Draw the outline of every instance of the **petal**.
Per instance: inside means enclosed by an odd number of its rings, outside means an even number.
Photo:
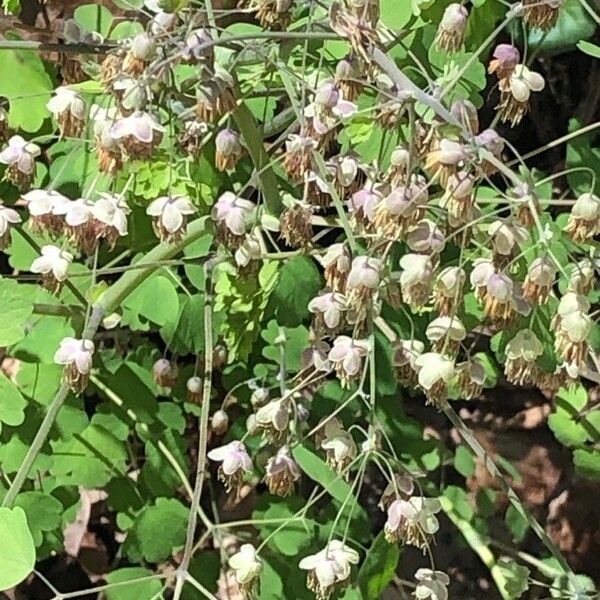
[[[170,233],[173,233],[179,231],[183,225],[184,220],[182,215],[173,204],[167,203],[164,208],[163,213],[162,211],[161,221],[166,230]]]

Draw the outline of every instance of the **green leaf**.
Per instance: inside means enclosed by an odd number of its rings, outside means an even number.
[[[284,597],[282,579],[274,568],[267,561],[263,561],[263,568],[260,575],[260,600],[279,600]]]
[[[600,58],[600,47],[590,42],[585,41],[581,41],[576,45],[581,51],[595,58]]]
[[[282,332],[285,338],[285,356],[286,370],[295,372],[300,370],[302,352],[307,348],[309,341],[308,328],[301,326],[294,328],[281,328],[281,333],[279,327],[276,321],[270,320],[265,329],[261,332],[261,336],[269,345],[263,349],[263,356],[277,364],[280,362],[280,347],[275,342]]]
[[[3,507],[0,512],[0,551],[0,590],[5,590],[17,585],[27,577],[34,568],[36,558],[34,541],[28,526],[25,512],[20,506],[12,509]]]
[[[154,563],[169,558],[174,550],[184,545],[186,537],[186,530],[189,511],[179,500],[164,498],[157,498],[155,504],[145,508],[135,520],[125,543],[126,554],[133,560],[144,559]]]
[[[382,530],[378,535],[370,547],[365,560],[360,569],[358,577],[359,585],[365,600],[378,600],[381,596],[382,592],[393,578],[400,556],[400,550],[397,544],[391,544],[386,541],[384,532]]]
[[[511,559],[504,557],[498,560],[497,565],[506,580],[504,587],[510,598],[515,600],[521,597],[525,591],[529,588],[529,578],[530,572],[528,568],[520,565]]]
[[[106,575],[106,580],[109,585],[118,583],[131,582],[127,585],[122,585],[108,589],[105,591],[107,600],[130,600],[134,598],[137,600],[152,600],[158,597],[162,589],[161,583],[150,570],[138,567],[131,567],[116,570]],[[139,579],[147,579],[138,583],[133,582]]]
[[[578,472],[583,476],[593,479],[600,479],[600,450],[594,449],[576,449],[573,454],[573,460]]]
[[[11,426],[17,426],[24,422],[24,410],[26,402],[18,388],[0,371],[0,421]]]
[[[15,500],[14,505],[23,509],[26,514],[29,527],[36,546],[40,546],[43,542],[43,533],[52,531],[61,527],[61,519],[63,511],[63,506],[60,501],[48,494],[36,491],[20,493]]]
[[[272,304],[275,310],[275,316],[278,323],[283,326],[290,327],[298,327],[308,316],[308,303],[318,292],[322,284],[318,269],[312,260],[302,255],[288,260],[281,269],[279,280],[272,297]]]
[[[113,19],[112,15],[108,9],[102,5],[92,4],[85,4],[77,8],[74,13],[74,19],[83,29],[89,32],[95,32],[100,33],[104,38],[108,35]]]
[[[456,450],[454,461],[454,466],[459,473],[465,477],[470,477],[475,471],[475,464],[471,451],[465,446],[461,445]]]
[[[54,364],[54,355],[59,346],[60,341],[64,338],[75,334],[74,329],[70,325],[67,319],[51,316],[42,316],[37,319],[28,331],[27,336],[13,347],[11,354],[20,359],[27,362],[38,362],[50,364]]]
[[[54,88],[53,83],[37,53],[27,50],[5,49],[0,52],[0,96],[6,97],[9,102],[9,123],[12,128],[32,133],[38,131],[49,114],[46,105]]]
[[[505,515],[505,522],[512,534],[515,541],[519,542],[523,540],[529,528],[529,525],[524,515],[512,504],[507,509]]]
[[[123,303],[123,323],[136,327],[140,316],[160,326],[177,323],[179,315],[179,297],[173,280],[161,275],[156,275],[147,279],[133,291]],[[143,321],[139,324],[143,329]]]
[[[68,441],[51,442],[54,453],[54,462],[50,470],[64,485],[80,485],[91,488],[104,486],[113,477],[124,473],[128,457],[125,445],[110,432],[98,425],[91,425]]]
[[[25,326],[29,317],[33,311],[30,292],[24,284],[19,284],[16,280],[12,279],[0,278],[0,312],[2,315],[2,319],[0,323],[0,347],[5,347],[13,344],[19,341],[25,337]]]
[[[381,21],[389,28],[395,30],[401,29],[409,22],[412,17],[412,8],[409,2],[398,2],[398,0],[381,0],[380,6],[381,14]]]

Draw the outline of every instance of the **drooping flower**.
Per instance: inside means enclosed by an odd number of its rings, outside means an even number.
[[[411,250],[418,253],[423,253],[439,254],[444,248],[446,243],[446,239],[444,234],[436,222],[430,219],[422,219],[409,229],[406,238],[406,243]]]
[[[248,600],[255,597],[258,586],[259,577],[262,570],[262,561],[258,556],[256,549],[252,544],[242,544],[239,549],[229,560],[229,565],[233,570],[236,581],[243,599]]]
[[[418,340],[399,340],[396,344],[394,350],[393,363],[399,382],[406,387],[414,387],[418,384],[417,371],[415,363],[416,358],[424,352],[424,343]]]
[[[594,266],[589,259],[584,259],[572,266],[569,278],[569,291],[574,292],[577,294],[586,295],[593,289],[595,270]]]
[[[294,248],[309,248],[311,244],[313,233],[311,222],[312,214],[310,205],[306,202],[294,199],[290,199],[283,203],[287,205],[280,216],[280,237],[290,246]]]
[[[291,456],[287,445],[280,448],[275,456],[271,457],[267,463],[265,471],[265,482],[267,483],[270,493],[282,497],[286,497],[294,492],[295,483],[300,477],[300,471],[295,461]]]
[[[492,154],[497,159],[501,159],[502,153],[504,149],[505,145],[504,139],[493,129],[488,128],[474,137],[474,143],[479,153],[483,150]],[[479,161],[482,169],[485,174],[490,175],[497,171],[497,167],[485,158]]]
[[[313,102],[306,107],[305,111],[305,115],[311,119],[312,128],[317,138],[323,138],[340,123],[342,119],[351,117],[357,110],[357,106],[351,102],[344,99],[342,93],[333,81],[324,81],[316,91]]]
[[[440,316],[430,322],[426,330],[426,336],[432,344],[432,349],[436,352],[452,357],[457,353],[461,341],[465,339],[466,335],[466,330],[463,324],[457,316]]]
[[[418,583],[415,589],[414,595],[417,600],[448,600],[448,592],[447,587],[450,583],[450,579],[447,574],[442,571],[436,571],[426,568],[422,568],[417,570],[415,577]]]
[[[158,237],[163,241],[173,242],[179,240],[185,233],[187,226],[187,216],[195,213],[196,209],[189,199],[183,196],[164,196],[152,201],[147,208],[146,213],[154,218],[153,226]]]
[[[196,115],[201,122],[212,123],[217,121],[224,115],[236,109],[235,82],[231,74],[215,64],[214,71],[208,79],[203,80],[201,84],[196,87]]]
[[[519,251],[519,246],[528,240],[529,236],[526,228],[522,226],[509,221],[495,220],[490,225],[488,229],[488,234],[491,239],[492,248],[494,253],[494,264],[500,269],[504,268],[515,258]]]
[[[123,162],[123,156],[120,144],[120,139],[113,134],[113,126],[117,119],[117,109],[114,107],[107,109],[97,105],[92,105],[90,112],[93,122],[93,126],[95,145],[99,170],[103,173],[108,174],[113,174],[117,172],[121,169]]]
[[[428,498],[420,496],[413,496],[406,500],[402,499],[395,500],[387,509],[387,520],[384,527],[385,538],[390,543],[395,543],[399,541],[406,544],[413,545],[424,551],[428,546],[433,536],[439,530],[439,523],[436,514],[442,509],[438,498]]]
[[[532,71],[524,64],[518,64],[506,82],[505,89],[501,90],[501,95],[500,102],[497,108],[500,113],[501,122],[510,122],[512,127],[516,126],[529,111],[529,101],[532,92],[539,92],[543,90],[545,86],[545,80],[539,73]]]
[[[390,166],[387,175],[390,181],[392,188],[395,188],[405,184],[407,179],[407,175],[410,173],[411,159],[410,149],[404,145],[398,145],[392,152],[390,156]]]
[[[35,158],[40,155],[40,147],[33,143],[28,142],[18,135],[14,135],[8,140],[8,144],[6,148],[0,152],[0,163],[7,165],[5,176],[6,179],[22,190],[29,187],[35,176]]]
[[[258,557],[257,552],[252,544],[243,544],[237,552],[229,558],[229,566],[233,569],[236,582],[244,600],[248,600],[254,597],[257,591],[259,578],[262,568],[262,560]]]
[[[349,54],[338,62],[336,66],[334,81],[340,90],[344,98],[352,102],[358,97],[364,88],[362,81],[364,78],[364,69],[362,64],[355,55]]]
[[[163,388],[173,388],[177,383],[179,372],[177,364],[164,358],[161,358],[156,361],[153,366],[153,376],[156,383]]]
[[[518,49],[511,44],[507,44],[503,43],[496,46],[493,54],[493,58],[490,62],[488,69],[488,73],[497,75],[501,88],[506,86],[509,82],[509,79],[520,60],[520,53]]]
[[[128,230],[128,224],[127,217],[131,211],[124,198],[121,194],[100,193],[100,198],[92,205],[92,213],[96,221],[97,235],[106,240],[110,248],[113,248],[118,238],[127,236]]]
[[[538,369],[536,362],[539,357],[544,353],[543,345],[531,329],[527,328],[519,331],[507,344],[505,350],[506,354],[505,373],[508,381],[516,385],[530,385],[534,383],[537,377]]]
[[[259,237],[258,236],[255,228],[244,237],[242,243],[234,252],[234,260],[240,271],[253,271],[253,267],[262,255],[262,250]]]
[[[390,193],[377,204],[374,222],[378,232],[392,238],[401,239],[411,226],[416,226],[425,214],[428,197],[427,182],[421,177],[413,177],[411,181],[392,189]],[[415,237],[413,233],[413,242]]]
[[[376,258],[365,256],[357,256],[353,260],[346,284],[346,288],[349,304],[352,308],[357,320],[361,320],[368,305],[375,297],[382,278],[382,264],[380,260]]]
[[[256,17],[259,21],[262,27],[267,29],[284,30],[289,26],[292,16],[291,11],[293,0],[250,0],[250,6],[256,9]]]
[[[485,315],[495,321],[507,322],[514,318],[516,313],[515,300],[515,286],[513,280],[506,274],[502,272],[497,272],[492,262],[487,259],[475,259],[474,268],[470,276],[470,282],[474,289],[476,297],[482,302]]]
[[[233,170],[243,154],[243,149],[240,140],[239,134],[233,130],[228,128],[220,131],[215,138],[215,146],[216,150],[215,159],[215,166],[220,171],[224,171]]]
[[[329,245],[324,255],[320,257],[320,261],[324,269],[325,280],[328,288],[336,292],[344,292],[348,275],[352,262],[352,256],[348,246],[344,243],[336,243]]]
[[[98,245],[98,240],[96,224],[93,212],[93,208],[94,204],[89,200],[84,198],[80,198],[75,200],[57,205],[53,209],[54,214],[59,215],[63,215],[67,232],[73,242],[80,251],[89,255],[93,254]]]
[[[342,589],[348,584],[351,573],[351,565],[359,563],[359,554],[339,540],[331,540],[324,549],[313,555],[308,556],[302,559],[299,564],[300,569],[308,571],[307,580],[307,587],[315,593],[317,600],[328,600],[335,591]]]
[[[42,284],[45,288],[54,293],[58,293],[62,284],[68,277],[68,270],[73,259],[73,255],[53,245],[45,245],[41,247],[41,256],[35,259],[32,263],[30,270],[34,273],[42,274]]]
[[[416,254],[405,254],[400,260],[400,267],[403,269],[400,277],[400,281],[403,300],[415,310],[422,308],[428,301],[432,291],[434,268],[430,257],[426,255]]]
[[[49,111],[53,114],[58,123],[60,131],[61,137],[79,137],[84,129],[86,120],[86,109],[84,100],[79,93],[65,86],[60,86],[54,92],[55,95],[49,100],[46,106]]]
[[[587,313],[588,302],[578,302],[579,306],[575,308],[574,293],[566,302],[563,298],[559,304],[557,314],[553,320],[552,325],[555,331],[555,351],[560,360],[579,369],[583,369],[586,365],[588,350],[588,339],[593,327],[593,321]]]
[[[118,141],[122,145],[123,149],[128,156],[133,159],[144,160],[150,158],[162,139],[164,131],[164,127],[149,113],[141,111],[137,111],[130,115],[119,119],[111,126],[108,133],[113,139]]]
[[[184,42],[181,54],[183,61],[189,64],[204,64],[211,65],[214,59],[214,50],[213,39],[209,30],[204,28],[200,28],[193,31],[187,36]]]
[[[600,198],[592,193],[584,193],[579,196],[572,207],[568,222],[564,230],[575,242],[584,242],[592,238],[600,232]]]
[[[227,431],[229,427],[229,418],[227,413],[223,409],[219,409],[212,414],[211,421],[211,430],[214,435],[220,436],[224,435]]]
[[[448,385],[455,373],[455,365],[453,359],[435,352],[429,352],[419,355],[415,360],[415,366],[418,372],[418,382],[425,392],[428,404],[432,404],[437,407],[441,407],[447,398],[448,389]]]
[[[290,405],[289,398],[281,398],[270,401],[256,411],[256,426],[265,433],[268,438],[274,441],[281,441],[285,436],[289,424],[290,416]]]
[[[480,396],[482,392],[486,377],[485,370],[480,360],[476,357],[472,357],[466,361],[456,365],[457,381],[457,386],[460,391],[462,399],[468,400],[476,398]]]
[[[156,40],[151,36],[144,32],[136,35],[133,39],[130,47],[124,59],[122,67],[124,72],[129,75],[136,77],[142,74],[146,67],[154,57],[156,53],[157,45]]]
[[[54,356],[54,362],[58,364],[64,365],[63,375],[64,379],[75,393],[81,393],[86,387],[88,382],[93,360],[93,356],[95,347],[93,342],[88,339],[79,339],[67,337],[61,340],[59,347]]]
[[[311,166],[312,156],[313,151],[318,145],[316,141],[305,133],[301,132],[298,134],[290,134],[285,143],[285,152],[283,156],[282,166],[292,181],[296,183],[302,183]]]
[[[23,195],[22,199],[27,202],[27,206],[30,216],[28,223],[34,232],[39,233],[47,232],[52,236],[57,236],[63,233],[64,223],[61,211],[56,209],[61,205],[70,202],[68,198],[58,192],[51,190],[43,190],[32,190]]]
[[[341,423],[336,419],[330,419],[325,426],[322,439],[319,440],[319,446],[326,451],[326,458],[327,464],[338,473],[342,475],[345,479],[349,478],[348,468],[357,456],[358,450],[355,442],[350,433],[343,428]]]
[[[466,99],[455,100],[451,106],[450,112],[453,117],[465,128],[473,135],[477,134],[479,131],[479,120],[477,108],[475,106],[472,102]]]
[[[3,250],[7,248],[11,241],[11,226],[23,222],[18,212],[11,208],[4,206],[3,202],[0,199],[0,250]]]
[[[368,353],[368,344],[366,340],[354,340],[350,337],[343,335],[338,337],[334,340],[332,349],[329,353],[329,359],[333,364],[342,387],[348,387],[350,383],[359,377],[362,365],[363,359]]]
[[[389,481],[381,496],[378,506],[382,511],[386,511],[394,501],[400,499],[407,500],[412,496],[415,487],[413,478],[410,475],[402,473],[394,473],[394,479]]]
[[[334,332],[338,330],[343,322],[344,314],[348,307],[348,302],[346,298],[343,294],[336,292],[326,292],[320,294],[311,300],[308,305],[308,310],[315,315],[314,328],[317,331],[324,331]]]
[[[475,174],[464,170],[460,170],[448,176],[444,195],[439,205],[448,210],[449,218],[456,224],[468,223],[472,218],[474,202],[474,190],[477,180]]]
[[[523,18],[524,22],[533,28],[537,28],[546,32],[550,30],[555,26],[558,19],[560,8],[565,0],[522,0],[523,10]]]
[[[233,492],[238,496],[244,474],[252,472],[252,462],[243,443],[237,440],[235,440],[225,445],[214,449],[210,450],[207,455],[209,459],[221,463],[218,470],[218,477],[224,484],[227,492]]]
[[[254,203],[237,196],[232,192],[224,192],[213,206],[211,216],[216,223],[217,233],[220,241],[229,248],[237,248],[243,241],[246,230],[246,220],[255,208]]]
[[[462,45],[464,38],[468,16],[468,12],[466,8],[460,4],[456,3],[452,3],[446,8],[441,21],[439,25],[436,37],[436,43],[439,48],[451,52],[458,52]]]
[[[196,404],[201,404],[203,396],[203,381],[199,376],[195,375],[186,380],[187,400],[190,402]]]
[[[462,292],[466,278],[466,272],[460,267],[454,266],[445,267],[439,274],[434,285],[434,305],[441,316],[455,314],[457,306],[461,305],[463,300]]]
[[[523,295],[526,300],[533,304],[542,304],[546,302],[555,280],[557,270],[555,264],[546,257],[535,258],[530,265],[523,286]]]
[[[196,118],[185,121],[181,132],[178,137],[178,142],[185,154],[191,157],[198,157],[199,154],[208,138],[209,128],[208,124]]]

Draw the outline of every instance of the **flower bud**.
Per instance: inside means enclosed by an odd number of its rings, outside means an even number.
[[[238,133],[231,129],[224,129],[218,133],[215,139],[216,152],[215,161],[216,168],[220,171],[233,170],[243,153],[242,146],[240,142],[240,137]]]
[[[211,416],[211,426],[212,432],[216,435],[220,436],[224,435],[227,431],[229,427],[229,418],[227,414],[224,410],[218,410]]]
[[[458,52],[462,45],[466,28],[468,16],[468,12],[465,7],[457,3],[453,3],[446,8],[441,21],[439,25],[436,37],[436,43],[439,48],[449,52]]]
[[[187,380],[186,384],[187,394],[187,398],[189,402],[196,404],[201,404],[202,400],[203,392],[203,383],[201,378],[195,375]]]

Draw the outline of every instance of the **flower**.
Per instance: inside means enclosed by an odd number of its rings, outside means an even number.
[[[240,142],[240,137],[238,133],[231,129],[224,129],[217,134],[215,140],[216,153],[215,158],[215,166],[220,171],[233,170],[243,153],[242,146]]]
[[[411,227],[407,235],[406,242],[409,248],[415,252],[422,253],[430,253],[435,254],[439,253],[444,249],[446,242],[444,234],[435,222],[429,219],[422,219],[415,225]]]
[[[398,499],[409,499],[412,495],[415,487],[413,478],[409,475],[406,474],[394,473],[394,479],[388,483],[381,496],[378,506],[383,511],[387,510],[394,501]]]
[[[463,42],[468,16],[468,12],[465,7],[456,3],[452,3],[446,8],[441,21],[439,25],[436,37],[436,43],[439,48],[451,52],[458,52]]]
[[[256,550],[252,544],[243,544],[237,552],[229,558],[229,565],[234,571],[235,579],[239,586],[243,599],[252,598],[256,589],[259,576],[262,570],[262,561],[258,556]]]
[[[383,188],[372,181],[368,181],[362,189],[354,193],[348,202],[348,207],[351,213],[353,213],[357,220],[364,225],[374,222],[377,207],[384,197]]]
[[[388,236],[398,239],[402,237],[409,226],[415,225],[423,217],[428,199],[427,182],[421,177],[413,177],[411,181],[402,183],[397,187],[393,188],[389,194],[376,206],[376,215],[374,221],[378,231]]]
[[[312,127],[318,138],[324,136],[337,126],[340,120],[351,116],[357,112],[357,106],[351,102],[344,100],[342,92],[338,89],[332,81],[324,81],[316,91],[313,103],[307,106],[305,110],[305,115],[312,119]]]
[[[74,90],[64,86],[60,86],[54,92],[55,95],[49,100],[46,106],[48,110],[52,113],[58,122],[61,136],[72,137],[78,137],[82,132],[84,128],[86,120],[86,110],[85,103],[81,95]]]
[[[414,309],[418,309],[424,306],[428,301],[432,291],[432,287],[434,270],[430,257],[426,255],[416,254],[406,254],[400,258],[400,266],[403,270],[400,276],[400,281],[403,300]]]
[[[407,387],[412,387],[417,385],[417,374],[415,365],[415,361],[418,356],[424,352],[424,344],[418,340],[399,340],[396,344],[393,359],[393,364],[395,368],[397,377],[400,383]]]
[[[70,337],[66,337],[61,340],[59,347],[54,356],[54,362],[64,366],[63,376],[66,381],[74,392],[79,393],[84,390],[88,382],[93,360],[93,355],[95,347],[93,342],[88,339],[78,339]]]
[[[154,217],[154,229],[161,241],[169,241],[171,242],[179,240],[186,230],[187,221],[186,216],[196,213],[196,209],[189,199],[183,196],[162,196],[150,203],[146,210],[147,214]]]
[[[560,314],[552,321],[555,328],[555,351],[559,358],[566,363],[568,367],[575,367],[582,370],[586,365],[588,349],[588,344],[587,340],[592,330],[593,324],[593,320],[582,310],[572,310],[565,314]]]
[[[519,248],[519,244],[526,242],[529,236],[526,228],[506,221],[496,220],[489,225],[488,234],[491,238],[492,246],[494,253],[495,262],[499,268],[505,267],[516,255]]]
[[[212,44],[213,40],[210,33],[207,29],[201,28],[190,33],[186,38],[181,53],[183,61],[189,63],[212,63],[214,56],[214,47]]]
[[[29,224],[33,231],[37,233],[41,233],[47,231],[50,235],[57,236],[63,233],[64,224],[62,218],[57,216],[62,214],[58,207],[71,201],[68,198],[58,192],[51,190],[40,190],[32,190],[23,195],[22,199],[27,202],[27,207],[30,215]]]
[[[295,461],[290,455],[288,446],[283,446],[278,450],[277,454],[269,459],[266,466],[265,482],[267,483],[270,493],[281,497],[285,497],[293,493],[296,481],[300,478],[300,471]]]
[[[196,115],[200,121],[207,123],[215,122],[227,113],[233,111],[237,108],[234,89],[235,83],[233,78],[229,72],[215,64],[214,71],[209,79],[205,79],[196,89]]]
[[[524,12],[523,17],[524,22],[533,28],[537,28],[547,32],[554,27],[558,19],[559,14],[559,10],[565,0],[523,0],[522,3]]]
[[[260,244],[260,240],[255,230],[254,230],[245,236],[240,246],[235,250],[234,257],[236,265],[242,269],[247,267],[254,261],[260,259],[262,253],[262,249]]]
[[[498,44],[493,53],[493,60],[491,60],[487,72],[491,74],[496,73],[502,87],[506,85],[507,81],[512,74],[515,68],[519,64],[520,58],[520,53],[518,49],[511,44]]]
[[[441,316],[454,314],[456,305],[463,302],[462,292],[466,278],[466,272],[460,267],[449,266],[440,271],[435,283],[434,296],[434,304]]]
[[[350,433],[340,427],[339,428],[333,427],[326,428],[325,433],[325,437],[321,442],[321,446],[326,452],[326,461],[337,473],[342,474],[346,480],[348,477],[348,468],[358,454],[358,450],[355,442]]]
[[[584,295],[589,293],[593,287],[593,281],[595,274],[594,264],[588,259],[584,259],[573,265],[569,278],[569,291]]]
[[[505,350],[506,355],[505,372],[508,381],[517,385],[524,385],[533,384],[536,379],[538,371],[536,361],[544,352],[543,345],[531,329],[526,328],[518,332],[507,344]]]
[[[253,0],[252,5],[258,5],[256,13],[256,17],[259,21],[262,27],[268,29],[285,30],[291,22],[292,15],[290,9],[291,9],[293,0]]]
[[[143,32],[136,35],[131,42],[131,46],[124,59],[122,67],[124,73],[133,76],[138,76],[142,74],[145,67],[155,55],[157,46],[155,39],[146,33]]]
[[[333,346],[328,356],[329,360],[333,363],[337,375],[343,387],[348,387],[350,382],[357,378],[361,372],[362,360],[368,353],[368,344],[366,340],[354,340],[350,337],[342,335],[336,338],[333,343]]]
[[[533,304],[542,304],[546,302],[555,280],[557,270],[554,263],[544,257],[536,258],[530,265],[523,286],[523,294],[524,298]]]
[[[286,150],[283,156],[282,166],[292,181],[296,183],[300,183],[304,181],[305,176],[310,169],[313,150],[317,148],[318,144],[314,139],[305,133],[301,132],[300,134],[290,134],[285,143]]]
[[[344,293],[347,277],[351,267],[352,259],[351,253],[347,245],[343,243],[333,243],[327,249],[325,253],[319,260],[324,268],[325,280],[327,285],[331,290]]]
[[[92,205],[92,213],[97,222],[98,232],[99,236],[107,239],[109,246],[113,248],[118,237],[125,237],[128,232],[128,225],[127,216],[131,212],[123,196],[120,194],[101,193],[100,198]]]
[[[460,167],[464,165],[468,158],[467,146],[459,142],[446,138],[442,138],[439,142],[427,155],[425,165],[426,170],[431,173],[432,177],[439,177],[442,186],[446,188],[450,176],[457,173]]]
[[[256,415],[256,424],[258,428],[263,430],[271,440],[277,441],[284,437],[289,423],[289,400],[286,398],[280,398],[269,402],[257,410]]]
[[[211,429],[214,434],[218,436],[224,435],[226,433],[229,426],[229,418],[227,413],[224,410],[220,409],[213,413],[211,420]]]
[[[348,302],[359,317],[356,317],[360,320],[368,304],[375,295],[381,281],[382,271],[382,265],[381,260],[372,257],[364,256],[358,256],[353,259],[346,283],[346,288],[348,296]]]
[[[156,146],[160,143],[165,128],[149,113],[141,111],[137,111],[130,115],[119,119],[108,129],[108,134],[115,140],[121,143],[125,151],[131,158],[143,160],[151,157]]]
[[[545,80],[539,73],[532,71],[524,64],[518,64],[514,69],[501,92],[500,102],[497,108],[499,109],[502,122],[509,122],[513,127],[518,124],[529,110],[529,100],[532,92],[539,92],[543,90],[545,86]]]
[[[196,404],[201,404],[202,400],[203,390],[203,382],[201,378],[195,375],[187,379],[186,385],[187,393],[187,398],[189,402]]]
[[[463,324],[458,317],[452,316],[440,316],[430,322],[426,330],[426,336],[431,343],[433,350],[450,356],[454,356],[458,350],[459,343],[466,338],[466,330]]]
[[[7,165],[7,169],[5,175],[6,179],[21,189],[28,187],[35,176],[35,158],[41,154],[40,147],[33,143],[28,142],[18,135],[14,135],[8,140],[8,144],[6,148],[0,152],[0,163]]]
[[[564,230],[575,242],[584,242],[593,237],[600,232],[600,198],[592,193],[584,193],[579,196],[572,207],[568,222]]]
[[[246,230],[246,220],[255,208],[254,203],[239,197],[231,192],[224,192],[219,198],[213,207],[211,215],[217,226],[217,232],[222,243],[229,247],[235,248],[241,244]]]
[[[308,203],[294,199],[285,200],[286,207],[281,214],[279,227],[280,231],[280,237],[290,246],[296,248],[309,248],[312,242],[313,232],[311,222],[312,212]]]
[[[243,443],[237,440],[235,440],[225,445],[214,449],[210,450],[207,455],[210,460],[216,461],[222,463],[219,467],[218,474],[219,479],[224,482],[225,487],[228,492],[234,491],[237,497],[244,474],[252,472],[252,462]]]
[[[344,587],[348,582],[351,572],[351,565],[360,562],[358,553],[339,540],[331,540],[324,549],[313,555],[307,556],[300,561],[299,568],[308,571],[307,580],[307,587],[315,593],[317,600],[327,600],[335,590]]]
[[[353,54],[349,54],[337,63],[335,71],[335,82],[339,88],[344,98],[350,101],[354,101],[358,95],[362,92],[364,85],[361,81],[363,78],[363,67],[359,59]]]
[[[337,330],[342,322],[344,312],[347,310],[347,300],[344,295],[336,292],[325,292],[320,294],[311,300],[308,305],[308,310],[315,315],[315,323],[314,327],[317,331],[326,328],[332,331]]]
[[[427,397],[427,403],[433,404],[439,407],[447,398],[448,385],[455,373],[455,368],[454,361],[450,358],[435,352],[429,352],[419,355],[415,360],[415,368],[417,369],[419,385],[423,388]]]
[[[422,550],[427,548],[432,537],[439,530],[439,522],[435,515],[442,509],[438,498],[428,498],[420,496],[413,496],[406,500],[400,498],[391,503],[387,510],[387,520],[384,527],[385,539],[390,543],[400,542],[413,545]]]
[[[436,571],[426,568],[421,568],[416,571],[415,578],[418,582],[415,590],[414,595],[417,600],[448,600],[448,592],[447,587],[450,582],[448,575],[441,571]]]
[[[42,274],[42,282],[45,287],[56,294],[59,291],[62,283],[67,279],[68,269],[73,259],[73,255],[53,245],[45,245],[41,247],[41,256],[35,259],[30,268],[30,272]]]
[[[93,253],[97,247],[98,243],[98,239],[93,212],[93,203],[86,199],[80,198],[72,201],[56,205],[53,209],[54,215],[64,215],[64,219],[67,231],[75,245],[83,252],[89,255]]]
[[[486,377],[484,366],[477,357],[473,357],[465,362],[461,363],[456,366],[457,380],[457,385],[462,395],[463,399],[468,400],[479,397],[482,392]]]
[[[163,388],[173,388],[177,384],[178,374],[178,367],[176,363],[163,358],[156,360],[153,366],[153,376],[156,383]]]
[[[0,249],[5,249],[10,244],[11,238],[11,225],[21,223],[22,220],[18,212],[11,208],[4,206],[3,202],[0,199]]]

